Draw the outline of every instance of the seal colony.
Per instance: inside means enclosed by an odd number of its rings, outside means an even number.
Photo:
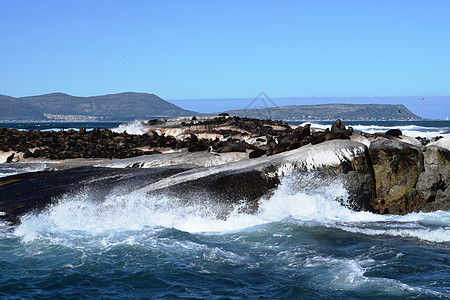
[[[329,129],[323,130],[314,129],[308,124],[304,126],[293,126],[281,121],[233,117],[223,114],[217,117],[181,118],[166,120],[152,120],[145,122],[146,133],[141,135],[114,132],[108,129],[55,131],[43,132],[38,130],[22,131],[0,128],[0,149],[3,153],[5,163],[20,164],[43,162],[47,165],[47,171],[21,174],[0,178],[0,217],[16,225],[24,213],[44,208],[72,187],[92,182],[111,185],[127,182],[132,178],[138,183],[133,187],[154,195],[168,195],[179,201],[191,201],[203,193],[223,208],[216,216],[224,219],[237,203],[243,201],[247,204],[244,211],[257,212],[259,201],[270,194],[286,176],[315,174],[306,181],[299,178],[297,185],[314,185],[314,178],[339,179],[348,192],[348,199],[335,199],[352,209],[384,214],[402,214],[421,211],[450,210],[450,150],[437,144],[422,145],[423,141],[402,135],[401,130],[392,130],[382,134],[368,134],[355,131],[338,119]],[[53,184],[52,192],[41,193],[47,184]],[[102,178],[107,173],[113,177]]]

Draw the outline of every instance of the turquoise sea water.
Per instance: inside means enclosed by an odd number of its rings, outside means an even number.
[[[171,198],[163,197],[155,198],[131,189],[109,189],[97,193],[78,187],[55,199],[54,204],[42,211],[26,215],[18,227],[0,224],[0,297],[10,299],[259,299],[450,299],[450,212],[415,213],[404,216],[376,215],[365,212],[354,212],[334,201],[337,196],[345,197],[345,191],[339,182],[324,181],[317,189],[293,188],[287,177],[270,198],[263,201],[257,214],[251,215],[239,212],[239,208],[225,220],[215,218],[210,204],[215,201],[201,196],[190,204],[174,206]],[[402,131],[417,131],[427,135],[448,133],[450,123],[434,124],[427,126],[420,124],[403,124]],[[401,126],[400,124],[348,124],[374,130]],[[131,123],[120,128],[136,128],[137,124]],[[69,128],[77,128],[76,124],[68,124]]]

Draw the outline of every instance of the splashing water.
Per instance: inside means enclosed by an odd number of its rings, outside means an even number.
[[[285,178],[275,192],[269,198],[261,200],[258,212],[254,214],[242,213],[245,203],[238,204],[225,220],[216,217],[221,207],[214,203],[212,199],[200,198],[193,203],[188,204],[176,199],[163,196],[150,198],[146,193],[138,191],[123,194],[119,191],[113,191],[103,200],[96,199],[96,194],[85,190],[64,195],[54,204],[39,214],[28,214],[22,218],[22,224],[15,230],[15,234],[29,241],[42,235],[81,231],[89,235],[94,235],[114,231],[128,231],[162,227],[175,229],[192,233],[228,233],[289,218],[302,222],[318,222],[325,226],[337,228],[350,232],[371,235],[381,235],[407,237],[413,237],[430,242],[450,242],[450,213],[445,212],[429,213],[415,213],[404,216],[378,215],[367,212],[355,212],[335,201],[336,198],[347,199],[346,191],[339,182],[333,182],[324,187],[295,190],[291,178]]]
[[[129,134],[133,134],[140,135],[146,133],[146,131],[142,121],[136,120],[135,121],[127,123],[120,124],[118,127],[110,129],[113,131],[120,133],[125,132],[125,131]]]
[[[421,126],[416,124],[412,125],[394,125],[386,126],[381,122],[378,124],[372,124],[368,125],[360,124],[353,124],[349,123],[352,128],[358,131],[369,133],[383,133],[391,129],[400,129],[404,135],[412,137],[424,137],[430,139],[432,139],[438,136],[444,136],[450,134],[450,127],[429,127]],[[310,123],[312,128],[317,128],[323,130],[331,128],[331,124]],[[299,125],[303,126],[309,122],[305,122]]]
[[[446,282],[450,276],[445,267],[450,217],[448,212],[410,214],[405,216],[376,215],[366,212],[354,212],[338,203],[335,198],[346,199],[346,191],[339,182],[322,182],[303,188],[296,187],[296,181],[287,176],[270,197],[261,200],[257,214],[245,214],[244,204],[237,204],[226,219],[218,219],[216,215],[221,205],[214,205],[213,199],[200,198],[189,204],[176,199],[163,196],[153,197],[138,191],[129,192],[114,189],[105,197],[99,197],[95,191],[85,189],[63,195],[44,211],[24,216],[21,225],[0,235],[0,266],[5,270],[12,268],[17,271],[0,273],[0,282],[7,294],[25,298],[30,289],[48,297],[62,296],[88,298],[108,297],[193,298],[302,298],[309,295],[315,298],[365,298],[377,295],[382,298],[396,297],[405,298],[444,298],[449,292]],[[431,262],[423,261],[423,257],[431,258]],[[17,278],[22,283],[17,289]]]

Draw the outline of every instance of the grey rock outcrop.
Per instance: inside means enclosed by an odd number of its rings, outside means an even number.
[[[450,151],[441,147],[433,146],[426,147],[416,146],[396,140],[380,139],[372,142],[369,148],[373,166],[376,190],[376,197],[372,200],[371,204],[374,210],[380,213],[405,214],[412,212],[446,210],[450,210]]]
[[[341,181],[348,192],[348,198],[344,204],[356,210],[371,210],[370,201],[375,194],[373,176],[368,149],[365,145],[356,142],[340,140],[334,140],[315,145],[309,145],[268,157],[262,157],[187,171],[147,186],[143,190],[154,195],[168,195],[181,201],[193,201],[193,199],[212,199],[216,202],[225,205],[219,217],[222,217],[231,211],[235,205],[243,201],[247,210],[252,213],[258,210],[258,199],[268,196],[281,182],[283,178],[289,177],[298,188],[323,184],[335,180]],[[312,178],[305,181],[304,175],[315,174]]]
[[[423,147],[424,167],[424,172],[421,173],[418,179],[417,185],[417,189],[423,202],[422,207],[421,207],[423,211],[450,210],[450,151],[444,148],[436,146]]]
[[[416,211],[420,208],[420,196],[416,188],[416,185],[420,175],[424,171],[423,160],[423,155],[420,149],[412,145],[394,140],[380,139],[371,143],[369,148],[374,171],[376,191],[376,196],[371,203],[373,208],[380,213],[405,214],[409,212]]]

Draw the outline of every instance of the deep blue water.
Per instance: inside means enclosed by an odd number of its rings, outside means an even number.
[[[87,129],[100,128],[115,128],[124,122],[39,122],[41,123],[33,122],[16,122],[10,123],[4,122],[0,122],[0,127],[15,128],[21,130],[58,130],[79,129],[80,126]]]
[[[94,194],[79,188],[57,198],[51,207],[39,213],[26,215],[18,227],[0,226],[0,297],[7,299],[130,299],[243,299],[450,299],[450,212],[415,213],[404,216],[376,215],[365,212],[354,212],[334,201],[337,196],[346,196],[340,183],[324,181],[319,189],[293,189],[288,183],[283,182],[270,198],[263,201],[258,215],[249,215],[236,211],[226,220],[216,219],[205,202],[215,200],[200,198],[190,204],[174,206],[171,198],[153,198],[137,191],[110,190],[100,199]],[[440,127],[436,123],[429,126],[422,124],[406,124],[402,129],[426,134],[447,132],[449,122]],[[358,124],[368,129],[398,127],[397,124]],[[128,128],[136,128],[138,124],[127,124]]]

